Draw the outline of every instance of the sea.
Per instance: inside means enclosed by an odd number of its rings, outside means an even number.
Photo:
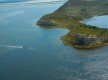
[[[100,48],[86,50],[84,49],[76,49],[72,47],[64,45],[62,41],[61,42],[61,37],[69,32],[69,30],[60,28],[45,28],[38,25],[36,25],[36,23],[41,17],[45,15],[53,12],[56,10],[66,2],[59,0],[30,0],[0,0],[0,80],[108,80],[108,46],[98,47]],[[105,16],[97,16],[83,21],[87,24],[94,25],[101,27],[107,28],[108,26],[108,17],[107,15]]]

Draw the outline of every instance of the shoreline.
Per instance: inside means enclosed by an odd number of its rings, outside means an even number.
[[[104,43],[99,45],[93,46],[79,46],[75,45],[77,46],[70,44],[66,43],[66,41],[64,41],[64,40],[61,36],[61,39],[64,45],[76,48],[77,49],[95,49],[99,47],[107,46],[108,44],[108,43]]]
[[[66,35],[62,36],[61,35],[61,39],[64,45],[73,47],[77,49],[95,49],[95,48],[104,46],[108,45],[108,43],[103,42],[105,43],[101,43],[97,44],[98,43],[91,45],[84,46],[76,45],[71,43],[67,43],[67,40],[66,42],[64,37],[69,35],[67,34],[71,32],[71,29],[70,29],[66,27],[58,26],[60,25],[54,26],[47,26],[41,25],[41,27],[50,28],[62,28],[70,30],[69,31]],[[96,28],[103,29],[105,28],[100,28],[96,26]],[[78,22],[82,24],[84,23]],[[37,25],[39,25],[38,23]],[[72,35],[71,37],[73,37]],[[103,15],[102,14],[102,16],[103,16]],[[88,17],[88,19],[89,19],[89,18]],[[55,23],[55,25],[56,25],[56,24]]]
[[[81,0],[82,4],[80,4],[78,3],[81,1],[72,1],[70,0],[67,2],[62,6],[54,12],[50,14],[48,14],[44,16],[39,20],[38,19],[37,25],[41,25],[42,27],[46,27],[46,26],[55,28],[59,26],[62,26],[59,28],[65,28],[69,30],[69,32],[65,35],[61,37],[61,39],[65,45],[74,46],[72,47],[86,49],[94,48],[106,45],[108,42],[108,29],[106,28],[100,28],[96,26],[93,26],[82,23],[79,21],[83,21],[85,19],[89,19],[96,15],[98,16],[102,16],[107,15],[107,12],[106,11],[100,12],[98,12],[98,8],[102,5],[98,5],[98,7],[96,8],[94,8],[96,5],[92,4],[93,1],[85,1]],[[87,14],[91,13],[90,12],[85,14],[85,11],[90,9],[82,10],[83,5],[85,5],[84,7],[84,9],[86,5],[88,8],[88,5],[83,4],[84,3],[88,4],[90,5],[89,6],[93,7],[90,4],[91,4],[95,6],[92,8],[96,10],[94,14],[90,15]],[[73,11],[77,13],[75,14],[69,14],[69,16],[67,16],[68,9],[69,7],[72,13]],[[77,12],[77,9],[81,9],[82,13]],[[104,6],[105,2],[98,2],[99,3],[103,4]],[[93,2],[97,4],[97,2],[96,3],[95,1]],[[87,17],[84,15],[88,15]],[[72,7],[73,10],[71,10]],[[73,3],[75,2],[75,4]],[[74,4],[72,5],[70,4]],[[75,11],[74,10],[75,8]],[[71,6],[71,8],[70,7]]]

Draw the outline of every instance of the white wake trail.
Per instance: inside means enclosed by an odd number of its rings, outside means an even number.
[[[24,45],[21,46],[17,45],[19,46],[15,45],[0,45],[1,48],[14,49],[18,49],[31,50],[36,50],[33,48],[28,46],[24,46]]]
[[[23,49],[23,46],[19,46],[7,45],[0,45],[0,47],[11,48],[16,48]]]

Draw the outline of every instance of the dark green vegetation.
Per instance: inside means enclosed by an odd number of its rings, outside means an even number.
[[[58,27],[67,28],[71,31],[64,36],[62,36],[62,40],[65,44],[75,46],[73,47],[80,48],[93,48],[99,46],[101,46],[107,43],[108,41],[108,29],[100,28],[99,28],[95,26],[86,25],[80,22],[82,20],[86,18],[90,18],[97,15],[99,16],[102,15],[107,15],[108,13],[108,1],[104,0],[70,0],[67,2],[57,10],[54,12],[50,14],[44,16],[36,23],[39,25],[43,26]]]

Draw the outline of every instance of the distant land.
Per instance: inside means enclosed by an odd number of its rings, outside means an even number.
[[[51,27],[65,28],[69,29],[69,32],[65,35],[61,37],[62,40],[64,44],[75,47],[76,48],[80,48],[85,49],[94,48],[105,45],[108,43],[108,29],[106,28],[98,28],[98,26],[96,26],[86,25],[86,24],[79,22],[85,19],[87,19],[95,16],[108,15],[108,1],[106,0],[70,0],[68,1],[62,6],[54,12],[50,14],[48,14],[42,17],[37,23],[37,24],[42,26],[44,27],[48,27],[53,28]]]

